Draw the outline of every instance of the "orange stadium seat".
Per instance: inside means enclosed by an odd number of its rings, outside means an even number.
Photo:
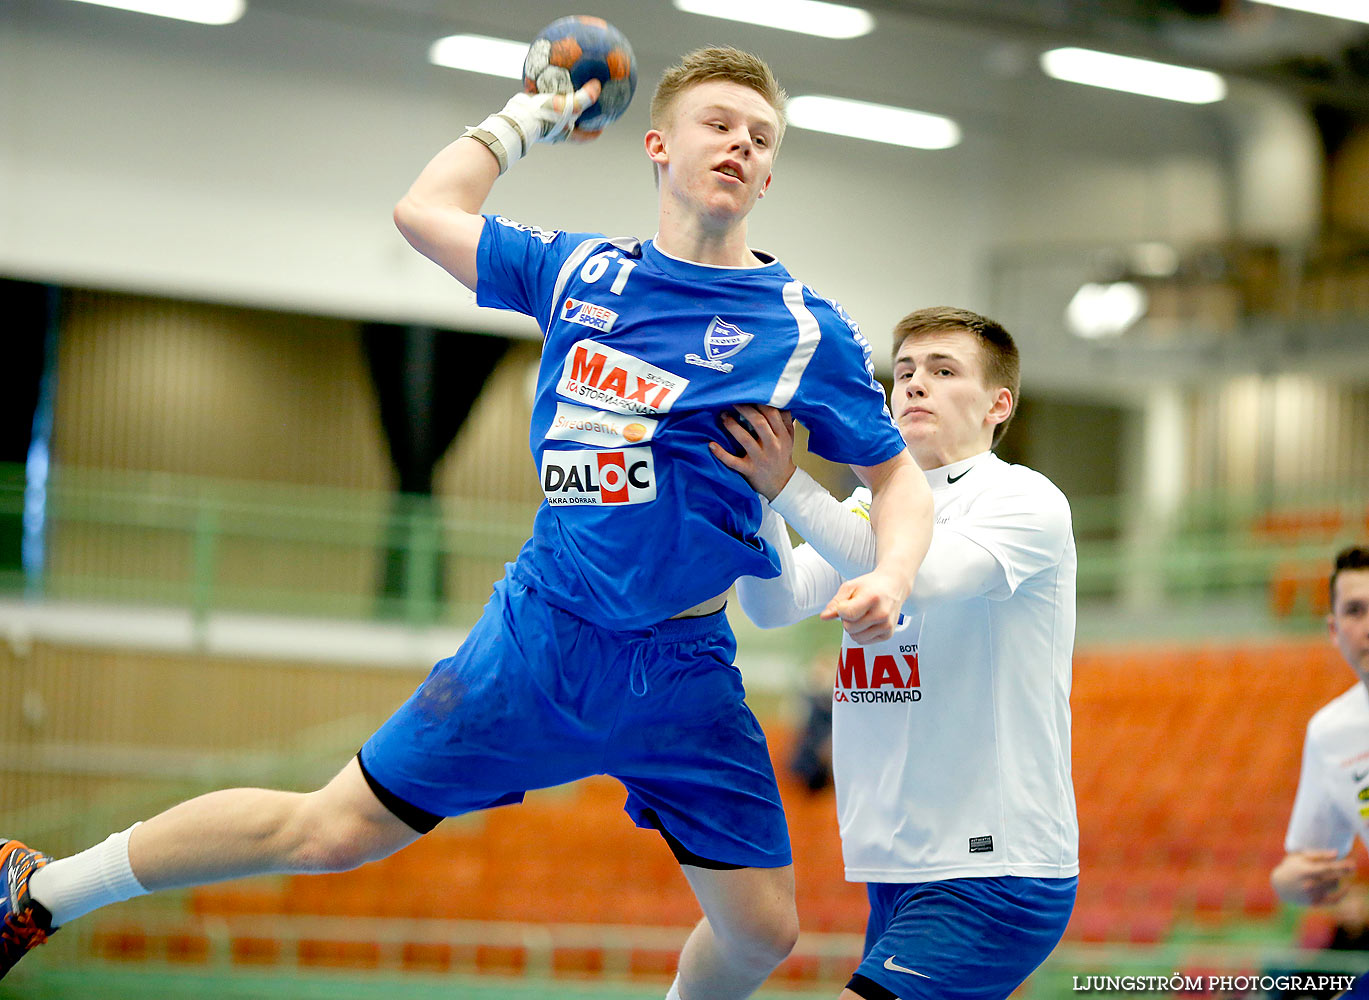
[[[150,944],[146,930],[133,924],[121,923],[101,928],[92,936],[92,947],[96,955],[105,960],[140,962],[147,960],[150,949]]]
[[[1311,541],[1325,541],[1334,538],[1344,526],[1346,520],[1344,511],[1338,507],[1289,509],[1267,512],[1256,519],[1253,525],[1255,534],[1268,539],[1288,542]]]
[[[1328,947],[1335,932],[1335,920],[1330,912],[1320,909],[1308,909],[1303,914],[1299,924],[1297,942],[1298,946],[1311,950],[1320,950]]]
[[[298,960],[301,966],[356,968],[376,968],[380,959],[380,947],[376,942],[317,940],[303,939],[298,944]]]
[[[1081,889],[1070,935],[1081,940],[1148,941],[1180,919],[1206,925],[1269,917],[1278,905],[1267,876],[1282,855],[1283,835],[1298,777],[1302,738],[1307,719],[1323,704],[1350,686],[1353,679],[1323,640],[1308,640],[1254,645],[1095,650],[1076,656],[1073,700],[1075,780],[1081,827]]]
[[[1253,521],[1252,530],[1258,539],[1279,544],[1316,543],[1329,544],[1345,531],[1369,530],[1369,511],[1365,511],[1362,524],[1356,523],[1360,518],[1339,507],[1289,509],[1267,512]],[[1313,562],[1290,560],[1276,566],[1269,579],[1268,601],[1271,612],[1279,617],[1307,614],[1318,618],[1329,611],[1328,574],[1323,560]]]
[[[1278,565],[1272,574],[1269,585],[1269,604],[1272,613],[1279,617],[1289,617],[1300,610],[1314,617],[1324,616],[1329,610],[1329,574],[1322,563],[1285,562]]]
[[[440,943],[410,942],[403,945],[401,952],[402,965],[405,970],[432,973],[448,972],[454,966],[454,950],[451,945]]]
[[[1074,660],[1073,756],[1081,835],[1081,877],[1078,901],[1067,935],[1071,940],[1147,944],[1163,941],[1181,921],[1208,926],[1269,918],[1277,905],[1267,875],[1282,855],[1282,837],[1297,782],[1303,729],[1313,712],[1354,680],[1323,639],[1257,644],[1080,649]],[[527,803],[444,825],[399,854],[353,872],[211,887],[195,891],[191,906],[198,915],[280,913],[579,923],[609,923],[686,928],[698,919],[699,909],[664,842],[634,827],[621,811],[624,793],[617,783],[602,777],[531,797]],[[793,841],[800,920],[804,930],[861,934],[867,911],[864,887],[845,883],[832,792],[810,793],[784,771],[791,734],[774,725],[768,727]],[[306,965],[375,966],[376,947],[366,942],[301,942],[298,956],[284,956],[276,941],[235,939],[233,959],[242,964],[296,959]],[[528,961],[522,947],[461,948],[415,942],[398,950],[407,968],[442,970],[457,967],[514,972]],[[568,976],[593,974],[606,964],[600,948],[558,949],[552,967]],[[145,955],[154,944],[125,927],[102,935],[96,946],[109,957]],[[646,949],[627,956],[630,972],[663,976],[673,970],[675,952]],[[813,971],[798,961],[786,966],[782,976],[801,980]],[[201,944],[188,940],[181,950],[187,962],[200,952]]]

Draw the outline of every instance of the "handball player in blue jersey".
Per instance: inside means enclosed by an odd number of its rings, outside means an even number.
[[[545,496],[530,539],[500,582],[470,635],[325,788],[306,794],[239,788],[196,798],[60,862],[11,841],[1,857],[10,876],[1,973],[54,928],[101,905],[150,891],[264,873],[338,871],[389,855],[431,829],[441,818],[521,800],[526,790],[604,773],[627,786],[626,809],[638,825],[659,830],[679,860],[705,914],[685,945],[669,996],[703,1000],[748,996],[789,952],[798,933],[788,835],[763,734],[746,705],[723,600],[738,576],[776,576],[779,554],[760,536],[761,502],[742,477],[713,459],[708,445],[731,441],[719,418],[735,402],[786,408],[809,427],[811,451],[851,466],[870,489],[879,560],[873,571],[844,584],[844,624],[858,642],[888,638],[930,540],[932,508],[928,486],[888,415],[863,336],[848,315],[747,243],[747,214],[767,191],[784,128],[784,94],[763,61],[733,49],[704,49],[668,71],[654,97],[645,150],[659,180],[659,231],[652,239],[552,231],[481,211],[498,177],[540,142],[566,138],[579,112],[596,100],[598,83],[566,95],[519,95],[437,154],[395,209],[395,221],[410,243],[476,293],[478,303],[530,314],[545,333],[529,442]]]

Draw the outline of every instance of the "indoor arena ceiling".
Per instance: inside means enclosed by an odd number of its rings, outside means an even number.
[[[836,43],[785,33],[784,44],[820,80],[839,65],[841,83],[850,96],[878,99],[889,94],[891,59],[910,65],[925,58],[932,69],[944,73],[939,56],[946,34],[991,45],[984,59],[960,66],[959,86],[972,86],[975,74],[1011,75],[1019,64],[1029,64],[1042,47],[1073,44],[1211,69],[1269,84],[1295,95],[1330,119],[1369,120],[1369,25],[1242,0],[848,0],[874,14],[878,25],[870,36]],[[770,61],[776,35],[768,29],[680,13],[668,0],[587,0],[570,4],[522,0],[253,0],[253,5],[338,20],[388,31],[428,33],[479,29],[506,37],[529,37],[549,18],[574,10],[597,13],[619,22],[643,55],[659,49],[662,61],[690,46],[726,39],[763,48]]]
[[[1007,37],[1054,44],[1062,38],[1128,54],[1186,63],[1270,83],[1300,96],[1310,104],[1364,117],[1369,116],[1369,25],[1240,0],[869,0],[868,8],[907,17],[933,19]]]

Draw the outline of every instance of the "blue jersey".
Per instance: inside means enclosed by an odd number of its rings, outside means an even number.
[[[668,256],[649,241],[543,230],[488,215],[478,247],[477,303],[526,313],[539,323],[545,338],[530,429],[530,444],[545,498],[513,572],[550,602],[601,625],[626,629],[651,625],[724,592],[743,574],[768,578],[778,574],[777,556],[759,536],[760,499],[741,476],[722,465],[707,448],[708,441],[734,446],[717,417],[736,403],[769,404],[789,411],[809,429],[809,450],[831,461],[869,466],[891,459],[904,448],[870,364],[869,345],[840,306],[815,294],[773,260],[755,269],[707,266]]]

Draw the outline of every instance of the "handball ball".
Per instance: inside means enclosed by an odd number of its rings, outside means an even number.
[[[524,63],[523,75],[525,91],[546,93],[565,92],[583,87],[590,79],[598,79],[603,86],[599,99],[581,114],[572,133],[574,138],[592,139],[626,111],[635,91],[637,76],[635,60],[630,44],[620,31],[601,18],[578,15],[560,18],[539,32],[530,47]]]

